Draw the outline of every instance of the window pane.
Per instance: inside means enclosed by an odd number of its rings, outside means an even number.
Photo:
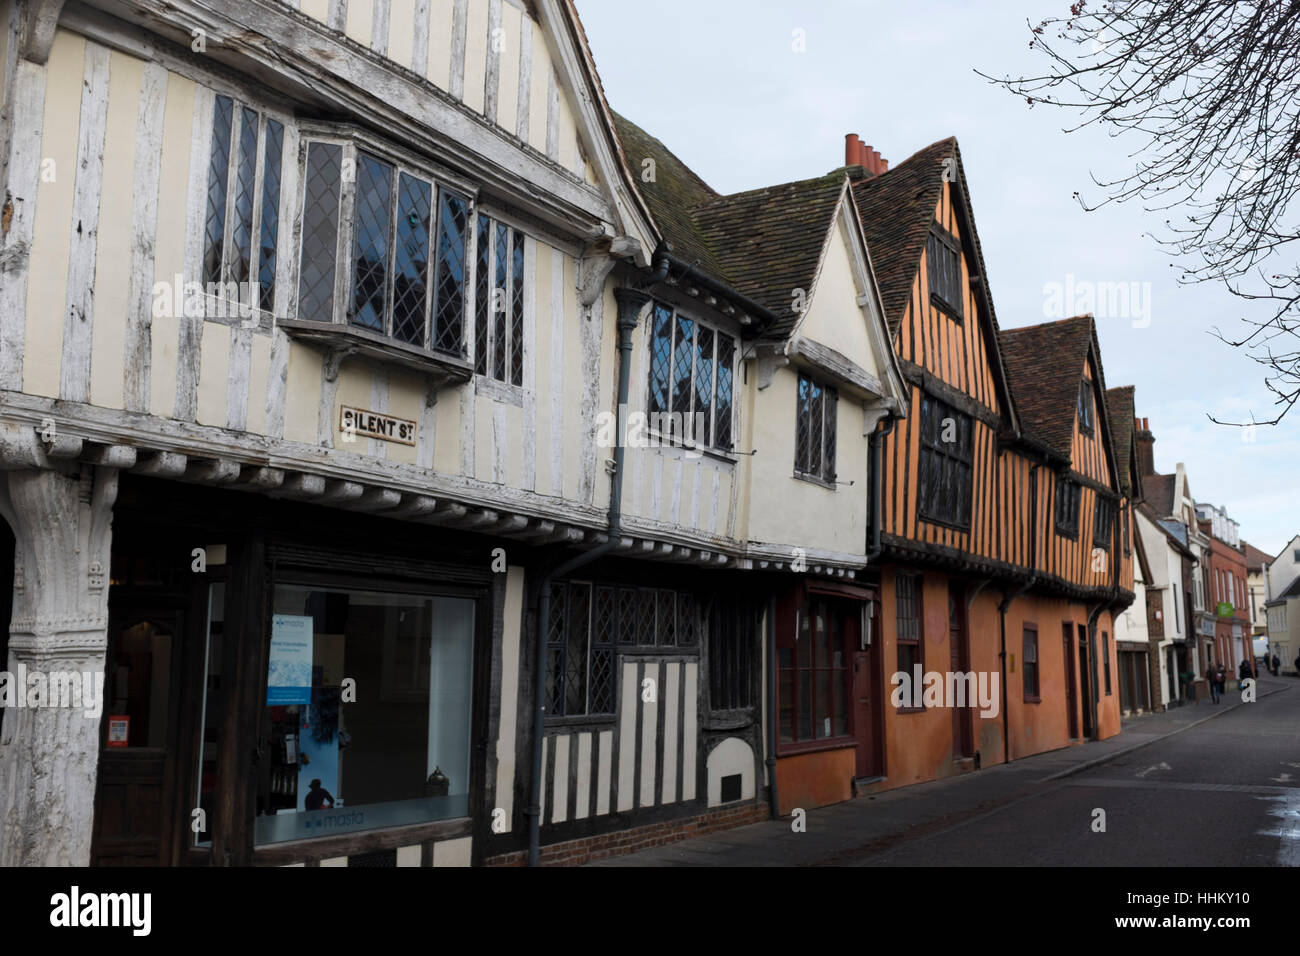
[[[209,162],[207,201],[205,220],[205,241],[203,271],[203,281],[205,285],[222,281],[221,266],[224,233],[230,151],[234,106],[230,97],[219,95],[215,97],[212,137]]]
[[[464,352],[464,317],[466,238],[468,223],[468,209],[466,201],[458,195],[440,190],[435,288],[436,313],[434,319],[432,347],[436,350],[459,355]]]
[[[714,344],[713,331],[701,325],[697,333],[695,416],[694,424],[696,441],[706,445],[712,444],[711,412],[713,389],[713,371],[714,365],[713,348]]]
[[[254,842],[259,844],[466,816],[468,809],[471,738],[474,601],[373,591],[282,585],[275,588],[269,678],[282,674],[290,679],[287,687],[268,681],[281,694],[261,712],[270,733],[271,745],[258,781],[259,814],[255,819]],[[342,704],[339,688],[344,676],[373,691]]]
[[[836,669],[831,672],[832,705],[831,703],[832,717],[831,735],[836,736],[844,735],[848,733],[845,697],[846,669]]]
[[[274,297],[277,257],[278,217],[282,171],[283,126],[278,121],[267,119],[264,152],[258,278],[260,289],[260,307],[270,312],[274,307]]]
[[[691,383],[693,351],[694,321],[679,314],[676,316],[672,379],[672,410],[675,422],[681,416],[679,437],[684,438],[690,436],[690,427],[687,418],[691,411],[692,399]]]
[[[258,113],[244,106],[240,111],[240,130],[235,185],[232,236],[231,279],[237,283],[244,283],[250,280],[253,206],[255,194],[255,180],[258,131]],[[239,291],[240,302],[245,298],[242,284]]]
[[[333,144],[311,143],[308,149],[299,297],[299,314],[301,318],[319,321],[333,321],[334,291],[339,214],[342,147]]]
[[[811,382],[800,375],[798,382],[796,422],[796,441],[795,466],[797,471],[806,473],[810,471],[811,423]]]
[[[809,382],[809,414],[808,473],[821,474],[823,470],[823,430],[824,410],[823,406],[824,392],[818,384]]]
[[[475,369],[478,374],[486,375],[488,371],[490,304],[490,246],[492,223],[488,218],[480,215],[477,220],[477,248],[475,294]]]
[[[729,450],[732,446],[732,408],[734,343],[730,336],[719,334],[717,338],[717,377],[715,421],[715,446]]]
[[[566,634],[567,600],[567,589],[561,584],[553,584],[551,588],[551,601],[548,625],[548,648],[547,703],[550,714],[561,715],[565,714],[564,693],[567,651]]]
[[[779,733],[781,742],[794,742],[794,714],[795,710],[794,693],[794,672],[787,667],[782,667],[779,672]],[[778,652],[783,658],[787,658],[789,654],[789,649],[782,649]]]
[[[674,592],[669,590],[659,590],[658,595],[657,624],[657,643],[661,646],[674,646],[677,642],[677,623]]]
[[[504,381],[506,374],[506,358],[507,314],[509,301],[507,288],[509,259],[509,231],[507,226],[501,223],[495,223],[493,292],[491,305],[494,341],[491,377]]]
[[[836,473],[835,459],[836,455],[837,395],[835,390],[827,388],[823,394],[824,416],[824,431],[823,454],[824,467],[823,476],[829,481],[833,481]]]
[[[361,152],[356,173],[356,212],[354,222],[354,266],[351,323],[383,332],[388,291],[388,269],[393,183],[393,166]]]
[[[524,234],[517,230],[512,230],[513,243],[512,250],[512,272],[511,323],[510,343],[511,347],[510,362],[510,382],[517,386],[522,386],[523,356],[524,260]]]
[[[567,623],[567,664],[565,674],[565,715],[579,715],[587,713],[588,649],[590,638],[590,584],[571,584],[569,591],[569,603]]]
[[[676,598],[678,627],[676,643],[680,646],[690,646],[695,643],[696,635],[696,604],[694,595],[688,592],[678,593]]]
[[[635,643],[646,646],[653,646],[656,642],[656,611],[657,595],[654,590],[643,588],[638,590],[637,639]]]
[[[423,347],[425,342],[426,309],[432,197],[432,185],[402,172],[399,177],[394,298],[392,332],[395,339]]]
[[[830,630],[828,626],[824,605],[818,604],[811,607],[814,653],[813,665],[818,668],[830,667]]]
[[[810,616],[806,609],[799,616],[799,623],[796,635],[796,662],[798,667],[802,669],[811,667],[813,658]]]
[[[815,670],[816,680],[815,718],[814,731],[815,737],[821,739],[831,736],[832,732],[830,715],[831,685],[831,671],[826,669]]]
[[[669,399],[669,381],[671,354],[672,310],[656,303],[654,310],[651,344],[650,373],[650,387],[648,403],[650,414],[670,412]]]

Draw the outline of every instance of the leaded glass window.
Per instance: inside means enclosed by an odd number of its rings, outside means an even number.
[[[283,125],[224,95],[214,97],[204,224],[201,275],[209,315],[248,318],[250,309],[270,311],[273,307],[283,140]]]
[[[527,294],[525,268],[525,233],[481,214],[478,218],[478,237],[476,253],[475,368],[477,373],[511,385],[522,386],[524,362],[524,308]]]
[[[796,431],[795,440],[795,471],[798,475],[832,483],[836,481],[835,458],[835,434],[838,414],[837,395],[835,390],[800,373],[797,385]]]
[[[735,345],[733,336],[684,315],[661,303],[655,303],[651,317],[650,353],[647,407],[650,428],[662,436],[689,443],[724,450],[731,450]]]
[[[973,480],[973,426],[971,417],[928,395],[923,395],[921,404],[920,451],[918,474],[918,515],[926,519],[959,527],[969,527]]]

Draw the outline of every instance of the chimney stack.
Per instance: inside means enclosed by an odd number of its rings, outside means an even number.
[[[861,141],[859,135],[850,133],[845,135],[845,166],[861,166],[873,175],[879,175],[888,170],[888,161],[883,159],[880,153],[867,144]]]
[[[1149,428],[1149,420],[1145,418],[1135,419],[1135,440],[1137,447],[1137,452],[1139,475],[1144,478],[1155,474],[1153,444],[1154,446],[1154,438]]]

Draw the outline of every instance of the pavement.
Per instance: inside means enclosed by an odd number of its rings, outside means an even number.
[[[1286,767],[1300,768],[1300,679],[1261,677],[1256,702],[1242,704],[1239,694],[1230,694],[1219,704],[1191,703],[1163,712],[1125,718],[1121,733],[1109,739],[1068,747],[961,775],[904,787],[807,812],[805,832],[793,832],[790,819],[767,821],[600,861],[593,866],[782,866],[868,865],[1180,865],[1226,864],[1300,865],[1300,778]],[[1098,806],[1109,811],[1118,840],[1095,840],[1095,822]],[[1172,800],[1189,809],[1187,814],[1155,814]]]

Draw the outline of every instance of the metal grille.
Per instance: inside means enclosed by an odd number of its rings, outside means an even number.
[[[732,446],[732,409],[734,344],[731,337],[719,333],[717,339],[717,377],[715,421],[715,442],[717,447],[729,450]]]
[[[220,282],[223,250],[230,151],[233,117],[233,102],[230,97],[219,95],[215,97],[212,137],[210,154],[205,227],[205,241],[203,267],[203,280],[205,285]]]
[[[354,251],[354,266],[351,323],[377,331],[383,331],[388,293],[388,261],[391,230],[393,167],[370,155],[361,152],[357,170]]]
[[[426,341],[425,336],[432,185],[403,172],[399,177],[392,331],[394,338],[423,347]]]
[[[503,223],[495,223],[495,246],[492,302],[491,306],[494,338],[492,370],[492,377],[498,380],[505,380],[506,371],[507,297],[508,255],[508,229]]]
[[[490,303],[490,253],[491,221],[482,215],[477,218],[477,246],[475,292],[475,369],[478,374],[486,375],[488,368],[488,354]]]
[[[274,309],[275,281],[277,260],[278,218],[282,172],[283,126],[278,122],[268,118],[265,132],[261,213],[260,218],[260,247],[258,259],[258,279],[260,291],[260,308],[269,311]]]
[[[524,267],[524,234],[516,230],[512,230],[512,293],[510,347],[510,382],[517,386],[522,386],[523,356]]]
[[[342,147],[334,144],[310,143],[308,151],[299,294],[299,315],[303,318],[320,321],[333,321],[334,291],[341,180]]]
[[[664,413],[669,411],[669,375],[672,347],[671,335],[672,323],[672,310],[656,303],[654,311],[654,320],[651,347],[651,363],[649,409],[651,413]]]
[[[712,330],[701,325],[697,332],[696,387],[696,421],[699,425],[698,433],[694,435],[695,440],[707,446],[712,443],[711,413],[714,382],[713,368],[714,364],[714,335]]]
[[[240,284],[249,281],[251,274],[251,261],[253,207],[256,190],[255,178],[258,132],[258,113],[243,106],[240,110],[240,133],[235,185],[232,242],[231,279]],[[238,294],[242,300],[242,286]]]
[[[466,232],[468,224],[468,204],[463,198],[455,194],[439,190],[438,256],[437,260],[435,301],[436,307],[433,348],[442,352],[460,355],[464,353],[464,307],[466,251]]]

